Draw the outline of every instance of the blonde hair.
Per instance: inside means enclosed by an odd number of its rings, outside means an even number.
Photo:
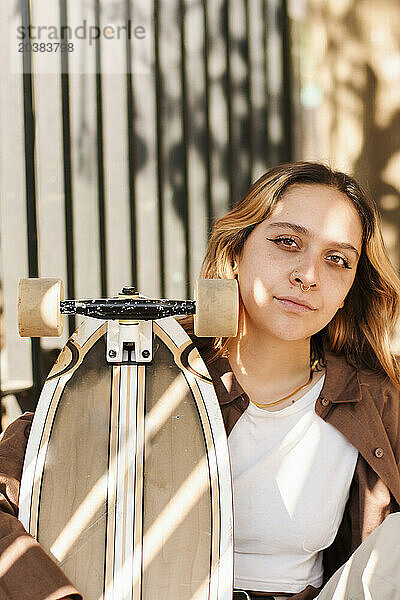
[[[355,366],[386,374],[394,384],[400,387],[400,369],[390,349],[390,336],[399,312],[400,281],[386,253],[380,228],[378,212],[375,205],[353,178],[319,163],[299,162],[280,165],[270,170],[258,179],[239,203],[215,223],[201,270],[201,278],[234,278],[234,260],[240,256],[246,240],[254,228],[268,216],[289,186],[296,184],[321,184],[330,186],[347,195],[357,210],[362,224],[362,248],[354,282],[345,300],[343,308],[337,312],[331,321],[324,329],[312,336],[311,345],[311,361],[322,357],[322,347],[323,341],[333,353],[345,356],[348,362]],[[228,338],[212,338],[210,359],[225,354]]]

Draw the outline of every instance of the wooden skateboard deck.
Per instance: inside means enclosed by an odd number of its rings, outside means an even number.
[[[105,359],[107,323],[96,318],[85,321],[64,347],[43,388],[28,441],[21,486],[19,519],[60,566],[87,600],[231,600],[233,575],[232,512],[231,482],[227,442],[219,407],[207,369],[190,339],[173,317],[153,321],[154,347],[153,361],[149,364],[108,364]]]

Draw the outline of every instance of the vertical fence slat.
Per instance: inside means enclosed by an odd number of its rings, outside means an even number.
[[[229,128],[228,97],[226,93],[226,78],[227,74],[226,53],[226,40],[224,36],[224,8],[225,0],[208,1],[207,9],[208,58],[209,103],[210,133],[210,160],[211,200],[213,218],[219,217],[228,209],[230,201],[229,168]]]
[[[190,259],[191,284],[189,294],[193,294],[194,280],[198,277],[202,260],[205,254],[209,221],[207,169],[208,163],[208,147],[207,132],[208,124],[207,105],[204,101],[206,93],[206,65],[204,59],[205,42],[204,13],[203,3],[197,0],[187,3],[187,11],[185,23],[186,55],[186,67],[188,120],[187,137],[188,177],[189,220],[191,246]],[[195,72],[196,77],[192,77]]]
[[[205,148],[205,161],[204,165],[206,173],[206,196],[207,218],[207,231],[210,232],[213,222],[213,211],[211,193],[211,160],[210,151],[211,147],[210,140],[210,93],[209,70],[208,48],[209,48],[208,15],[208,0],[204,0],[202,4],[203,8],[203,19],[204,41],[203,53],[204,67],[204,97],[205,119],[205,136],[204,140]]]
[[[180,21],[178,3],[159,3],[159,11],[161,27],[159,31],[161,77],[162,81],[161,91],[162,153],[162,165],[163,211],[165,243],[166,294],[170,297],[184,298],[186,294],[186,268],[185,258],[186,254],[184,225],[186,205],[185,190],[184,156],[182,112],[182,103],[180,39],[181,34],[179,25]]]
[[[17,27],[21,25],[21,14],[18,1],[2,2],[0,9],[0,106],[0,215],[1,257],[1,282],[3,301],[4,335],[4,347],[1,353],[1,390],[30,387],[32,383],[31,349],[30,340],[20,338],[17,331],[17,306],[16,299],[18,278],[27,276],[29,271],[28,258],[25,169],[24,105],[22,69],[22,54],[18,53],[18,46],[14,43]],[[18,60],[21,64],[18,74],[15,68]]]
[[[231,100],[231,142],[232,148],[230,168],[232,175],[231,202],[235,205],[249,187],[251,176],[251,129],[250,125],[251,119],[251,112],[249,92],[249,59],[247,33],[247,0],[236,0],[229,4],[229,34],[230,41],[229,45],[230,61],[230,88],[229,93]]]
[[[96,44],[79,44],[75,43],[75,50],[69,55],[69,68],[71,151],[71,184],[73,191],[73,215],[76,298],[87,298],[100,296],[102,291],[101,280],[101,268],[98,193],[96,80]],[[94,3],[67,1],[68,24],[74,29],[85,21],[90,24],[95,23],[95,10]]]
[[[162,98],[163,88],[161,75],[160,40],[160,13],[158,0],[154,0],[154,49],[155,87],[156,128],[157,176],[157,180],[158,200],[157,204],[158,212],[158,250],[160,270],[160,279],[161,293],[162,297],[166,297],[166,280],[165,257],[165,235],[164,212],[164,195],[163,176],[164,172],[163,165],[163,138],[162,115]]]
[[[126,76],[126,100],[127,122],[127,130],[126,134],[127,138],[128,154],[128,181],[129,197],[130,219],[130,250],[131,272],[131,284],[137,287],[137,245],[136,222],[136,189],[135,182],[136,156],[134,152],[134,129],[135,125],[134,110],[134,99],[131,74],[132,70],[132,51],[130,35],[126,35],[125,44]],[[125,0],[124,6],[125,10],[125,21],[130,26],[132,18],[131,0]]]
[[[264,6],[265,0],[253,0],[249,5],[249,60],[251,65],[250,74],[250,93],[252,108],[252,115],[251,124],[252,132],[251,139],[252,147],[251,180],[254,181],[262,174],[266,171],[268,164],[268,147],[266,89],[265,33]]]
[[[23,73],[24,119],[25,153],[26,210],[27,220],[28,255],[29,277],[37,277],[39,273],[38,240],[37,205],[35,158],[35,129],[33,80],[31,54],[28,50],[23,52]],[[41,359],[41,346],[40,339],[34,338],[31,342],[32,376],[33,386],[37,393],[42,381],[40,365]],[[20,5],[22,13],[22,22],[25,32],[29,31],[31,23],[31,9],[30,2],[22,1]]]
[[[37,277],[39,273],[38,240],[37,205],[35,158],[35,131],[34,96],[31,51],[23,51],[23,83],[24,105],[25,145],[25,164],[26,200],[29,277]],[[41,346],[40,339],[34,338],[31,342],[32,372],[33,387],[36,395],[42,382],[40,363],[41,363]],[[25,32],[29,31],[31,23],[31,8],[30,3],[22,1],[20,5],[22,13],[22,22]]]
[[[247,68],[247,74],[245,82],[245,86],[247,105],[248,117],[246,127],[247,132],[243,135],[248,147],[248,162],[246,172],[247,182],[246,187],[242,187],[241,197],[246,192],[252,181],[252,166],[254,159],[253,151],[254,149],[253,130],[252,126],[253,118],[253,106],[251,94],[252,67],[252,63],[250,55],[250,4],[249,0],[245,0],[245,5],[244,9],[245,13],[245,40],[243,41],[244,47],[244,53],[246,58]],[[246,183],[246,181],[243,177],[243,183]]]
[[[267,4],[266,19],[268,24],[267,35],[267,63],[268,85],[268,125],[270,148],[270,165],[277,164],[282,160],[284,152],[284,127],[282,109],[283,81],[282,35],[280,28],[280,16],[281,0],[268,0]]]
[[[36,169],[35,168],[35,126],[33,77],[32,54],[25,46],[23,53],[23,71],[22,75],[23,83],[24,111],[25,168],[26,194],[27,225],[29,277],[37,277],[39,273],[37,211]],[[30,2],[24,1],[20,3],[22,14],[22,25],[26,36],[32,23]],[[31,40],[25,37],[30,45]]]
[[[179,0],[180,50],[180,72],[181,94],[182,134],[182,190],[181,195],[182,199],[180,203],[182,214],[182,222],[184,230],[185,257],[184,264],[184,273],[185,297],[191,296],[191,230],[189,222],[188,171],[188,132],[189,124],[188,103],[187,68],[186,45],[187,41],[186,36],[186,9],[185,0]]]
[[[234,159],[234,145],[233,126],[232,103],[232,90],[231,67],[231,50],[230,21],[230,11],[233,0],[224,0],[221,12],[221,26],[225,43],[225,72],[222,81],[224,92],[226,99],[228,134],[227,145],[227,151],[225,167],[225,177],[227,178],[229,186],[229,208],[232,208],[234,201],[234,195],[235,175],[233,171]]]
[[[71,135],[70,112],[69,62],[70,52],[61,52],[61,91],[62,113],[62,135],[63,157],[64,212],[65,224],[67,282],[66,280],[67,297],[72,298],[76,298],[75,277],[74,232],[73,209],[73,194],[72,179],[73,181],[71,154]],[[60,22],[61,28],[68,26],[68,19],[67,4],[66,0],[60,0]],[[75,329],[76,320],[74,316],[69,316],[69,334],[72,334]],[[67,44],[69,41],[69,36],[62,36]]]
[[[282,102],[284,138],[284,145],[282,161],[290,161],[293,157],[293,121],[292,98],[292,73],[290,41],[290,26],[287,9],[287,0],[282,0],[280,14],[280,29],[282,33],[282,76],[283,80],[282,93]]]
[[[132,81],[135,110],[134,146],[135,166],[136,220],[138,281],[135,282],[142,293],[150,297],[159,297],[162,293],[159,236],[160,229],[159,214],[158,191],[157,136],[156,78],[155,55],[155,28],[153,6],[153,2],[146,0],[135,0],[132,4],[132,21],[146,28],[145,44],[132,38]]]
[[[64,207],[63,152],[62,126],[63,122],[61,95],[60,54],[47,52],[33,53],[34,98],[36,126],[35,151],[37,182],[37,195],[39,238],[39,272],[42,277],[59,277],[67,284],[65,220]],[[32,5],[32,25],[37,26],[57,26],[60,22],[59,4],[49,3],[45,0],[36,0]],[[68,336],[67,328],[65,328],[62,338],[43,338],[42,346],[47,349],[59,347],[60,343],[65,342]],[[37,43],[44,43],[39,38]]]
[[[110,40],[101,35],[102,106],[103,122],[104,179],[107,253],[108,293],[114,295],[125,285],[132,284],[130,236],[129,185],[127,135],[127,117],[126,106],[127,102],[126,77],[126,51],[125,38]],[[125,25],[126,13],[125,0],[119,0],[111,5],[103,0],[101,4],[100,19],[100,28],[103,32],[108,25],[121,26]]]
[[[106,211],[105,204],[104,160],[104,153],[103,144],[104,140],[103,127],[103,87],[101,70],[102,66],[101,53],[101,42],[99,37],[95,40],[96,58],[96,130],[97,152],[97,178],[99,241],[100,263],[101,289],[101,295],[106,298],[108,290],[107,251]],[[101,9],[100,0],[95,0],[95,27],[99,28],[100,24],[100,13]]]

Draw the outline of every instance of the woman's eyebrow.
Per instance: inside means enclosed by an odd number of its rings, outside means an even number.
[[[313,236],[312,232],[306,228],[300,225],[294,223],[286,222],[273,222],[268,224],[269,227],[280,228],[285,228],[290,229],[295,232],[309,237]],[[344,242],[331,241],[327,244],[341,249],[353,251],[356,255],[359,259],[359,253],[357,249],[351,244]]]
[[[310,231],[306,228],[300,225],[288,222],[272,222],[267,225],[271,227],[288,228],[298,233],[309,236],[311,235]]]

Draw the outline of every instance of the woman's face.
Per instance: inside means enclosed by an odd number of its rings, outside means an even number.
[[[296,184],[287,189],[272,214],[255,228],[246,240],[241,256],[236,260],[239,286],[248,325],[280,339],[289,340],[305,339],[324,328],[342,306],[354,280],[362,242],[362,225],[356,209],[346,195],[331,187],[319,184]],[[310,285],[309,291],[303,291],[300,287],[301,282],[306,289]]]

